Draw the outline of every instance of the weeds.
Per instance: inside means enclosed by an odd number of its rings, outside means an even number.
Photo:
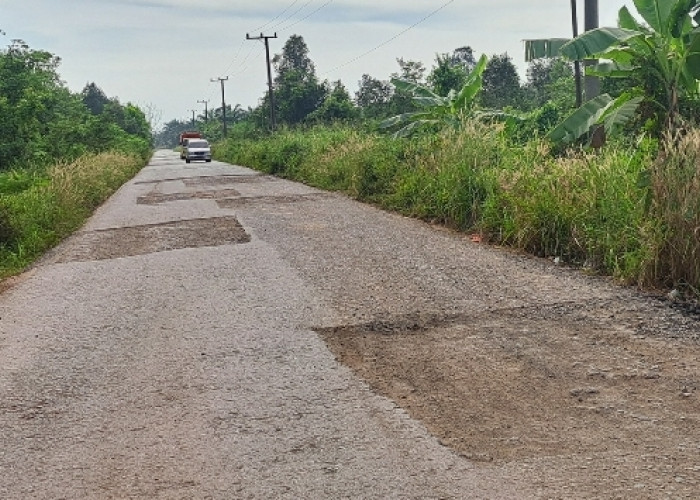
[[[142,156],[113,153],[104,153],[96,155],[84,156],[73,162],[58,164],[45,170],[24,174],[13,172],[0,174],[0,277],[5,277],[20,271],[40,255],[83,224],[97,206],[104,202],[118,187],[136,174],[144,164]]]
[[[516,145],[499,126],[470,122],[460,129],[398,141],[372,132],[343,127],[286,130],[265,139],[222,143],[219,158],[288,177],[328,190],[340,190],[360,200],[372,202],[389,209],[463,230],[479,232],[483,239],[520,249],[542,257],[552,257],[633,283],[649,286],[673,286],[684,282],[688,288],[700,288],[700,130],[695,130],[672,143],[679,146],[663,148],[664,156],[657,158],[657,141],[648,139],[633,145],[613,144],[598,152],[573,151],[562,155],[553,154],[545,142],[535,139]]]
[[[661,284],[668,287],[680,286],[690,290],[700,288],[700,129],[695,128],[677,137],[667,137],[665,147],[651,167],[650,174],[651,203],[649,216],[656,222],[655,227],[649,229],[649,256],[644,274],[640,277],[640,281],[646,284]]]

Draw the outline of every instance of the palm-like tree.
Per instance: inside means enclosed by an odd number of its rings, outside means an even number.
[[[428,88],[413,82],[396,78],[391,80],[396,89],[406,91],[413,94],[413,100],[420,109],[418,111],[397,115],[382,122],[381,128],[401,127],[394,135],[398,137],[406,137],[421,128],[429,126],[459,126],[465,117],[473,114],[476,106],[476,98],[482,87],[482,76],[487,63],[487,57],[483,54],[467,78],[459,92],[451,90],[446,97],[442,97]]]

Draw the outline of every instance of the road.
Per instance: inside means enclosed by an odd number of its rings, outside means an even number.
[[[636,293],[552,264],[480,245],[459,234],[360,204],[347,198],[219,162],[186,164],[170,151],[159,151],[142,171],[96,212],[86,225],[0,295],[0,499],[334,499],[339,498],[462,499],[607,497],[589,485],[597,480],[581,470],[582,464],[617,464],[623,488],[617,498],[660,498],[659,491],[689,498],[698,491],[700,431],[698,425],[698,327],[695,321]],[[494,332],[533,326],[561,334],[562,318],[585,314],[613,311],[594,331],[600,345],[606,334],[656,350],[641,364],[634,348],[614,359],[633,364],[671,398],[675,416],[655,417],[658,428],[630,428],[636,432],[680,431],[683,438],[656,452],[667,455],[677,470],[650,468],[649,475],[640,477],[637,461],[627,467],[605,450],[591,448],[591,457],[570,448],[528,449],[511,456],[476,440],[464,445],[453,435],[466,425],[484,435],[474,409],[463,423],[436,423],[431,416],[447,407],[469,407],[471,398],[448,402],[430,399],[463,375],[419,390],[409,377],[434,369],[417,351],[404,353],[414,363],[393,374],[389,389],[379,382],[390,376],[362,369],[395,357],[423,332],[437,332],[474,322],[482,332],[487,312]],[[480,393],[484,401],[507,386],[503,373],[492,373],[475,358],[452,363],[500,383]],[[565,387],[586,398],[607,395],[603,381]],[[399,341],[381,350],[345,346],[347,340]],[[590,340],[585,326],[560,348],[573,356],[580,337]],[[519,338],[513,359],[521,359],[536,347]],[[430,343],[438,358],[450,357],[443,341]],[[597,422],[618,432],[626,421]],[[486,341],[473,330],[471,348]],[[530,394],[530,408],[547,403]],[[498,408],[479,407],[478,411],[492,414]],[[610,388],[623,382],[609,375]],[[613,364],[602,376],[624,367]]]

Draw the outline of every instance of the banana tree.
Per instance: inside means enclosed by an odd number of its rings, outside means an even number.
[[[629,112],[643,101],[649,103],[663,119],[663,125],[667,128],[677,125],[681,99],[697,99],[700,95],[700,27],[700,0],[632,0],[644,23],[637,21],[626,6],[619,11],[619,26],[615,28],[606,27],[589,31],[561,47],[561,54],[571,60],[598,59],[604,61],[589,69],[589,73],[599,76],[628,78],[649,75],[655,80],[655,86],[663,88],[662,97],[656,96],[646,88],[642,99],[632,98],[627,93],[617,99],[601,99],[576,112],[550,133],[550,138],[555,139],[562,137],[562,126],[572,130],[587,130],[589,126],[600,124],[603,118],[616,114],[616,124],[622,116],[631,116]],[[573,134],[564,134],[567,140],[574,140]]]
[[[390,80],[396,89],[406,91],[413,94],[413,100],[420,109],[414,112],[401,114],[387,119],[379,125],[383,128],[391,128],[401,126],[394,134],[395,137],[406,137],[423,127],[449,125],[458,127],[464,117],[471,115],[475,111],[476,98],[482,87],[482,76],[487,63],[487,57],[483,54],[474,68],[469,74],[463,88],[458,92],[452,91],[445,97],[438,95],[428,88],[415,83],[396,78]]]

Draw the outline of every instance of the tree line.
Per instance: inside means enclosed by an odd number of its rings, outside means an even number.
[[[23,40],[13,40],[9,46],[0,52],[0,135],[0,171],[28,166],[45,166],[61,161],[73,160],[87,153],[96,153],[111,150],[123,150],[146,155],[150,151],[152,139],[150,126],[143,111],[133,104],[122,105],[116,97],[109,98],[95,83],[88,83],[80,93],[71,92],[60,78],[57,70],[61,59],[48,51],[31,49]]]
[[[293,35],[286,41],[280,54],[275,55],[272,62],[276,74],[273,82],[276,120],[278,125],[286,126],[328,124],[340,121],[368,125],[377,124],[388,117],[417,110],[412,94],[393,85],[391,79],[398,78],[429,87],[437,94],[444,96],[461,88],[476,65],[475,51],[469,46],[458,47],[451,53],[437,54],[430,70],[423,62],[397,58],[398,68],[386,80],[367,74],[362,75],[357,91],[352,96],[342,81],[321,81],[318,76],[307,45],[302,36]],[[548,104],[544,112],[550,122],[573,110],[575,106],[575,86],[572,65],[561,59],[539,59],[530,63],[525,83],[521,83],[517,69],[508,53],[490,56],[483,74],[483,87],[479,96],[480,106],[497,109],[513,109],[525,113],[532,112]],[[194,120],[175,120],[168,121],[155,139],[159,145],[170,147],[175,145],[180,132],[194,128],[202,131],[213,140],[221,139],[222,128],[221,107],[209,110],[208,116],[200,115]],[[271,129],[269,95],[265,93],[256,107],[227,106],[226,116],[228,127],[240,133],[261,133]]]
[[[258,134],[273,130],[276,124],[287,126],[326,124],[342,121],[368,128],[389,124],[412,122],[411,133],[426,124],[435,131],[445,122],[454,122],[465,115],[499,117],[504,122],[511,139],[520,142],[543,135],[556,144],[602,145],[612,131],[627,128],[629,138],[643,132],[657,138],[697,121],[700,98],[700,0],[641,0],[635,3],[642,22],[625,6],[619,11],[618,26],[594,29],[558,47],[559,57],[538,56],[529,63],[526,80],[523,84],[508,53],[480,58],[478,64],[472,47],[464,45],[450,53],[438,54],[430,71],[421,61],[397,59],[399,69],[386,81],[364,73],[353,98],[342,81],[320,81],[303,37],[296,35],[290,37],[275,57],[274,102],[265,92],[257,107],[230,113],[234,133]],[[573,62],[586,61],[586,76],[600,78],[601,94],[589,96],[577,109]],[[221,139],[222,122],[206,117],[203,124],[172,121],[168,124],[160,138],[162,143],[174,143],[175,129],[199,127],[213,140]]]

